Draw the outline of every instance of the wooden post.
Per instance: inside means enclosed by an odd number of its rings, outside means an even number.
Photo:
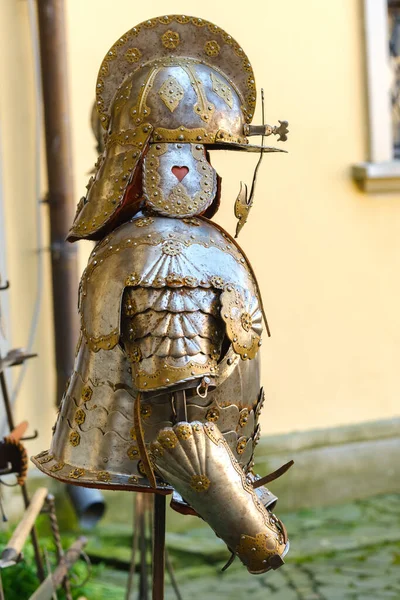
[[[36,519],[41,511],[48,492],[47,488],[39,488],[33,496],[26,510],[22,519],[16,528],[7,546],[3,551],[0,558],[0,566],[6,566],[7,563],[12,562],[17,562],[27,538],[29,535],[34,525]]]

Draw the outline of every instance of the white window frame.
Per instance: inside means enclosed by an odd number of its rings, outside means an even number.
[[[388,43],[388,5],[387,0],[363,0],[366,76],[368,103],[369,151],[368,161],[353,166],[353,177],[365,192],[400,192],[400,160],[394,160],[393,153],[392,117],[390,86],[391,79],[390,62]]]

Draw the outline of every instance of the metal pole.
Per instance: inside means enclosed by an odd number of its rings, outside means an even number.
[[[61,540],[58,522],[56,514],[55,505],[55,499],[53,494],[48,494],[46,499],[49,509],[49,517],[55,545],[56,551],[57,560],[58,564],[61,564],[64,556],[64,553],[62,545]],[[62,583],[65,592],[66,600],[72,600],[71,587],[68,575],[68,571]]]
[[[68,378],[72,372],[76,340],[78,339],[79,325],[76,305],[78,294],[78,275],[77,248],[64,241],[74,216],[74,200],[69,106],[67,76],[66,34],[65,29],[64,0],[38,0],[37,5],[39,29],[45,127],[48,182],[48,196],[50,225],[53,301],[57,379],[57,403],[61,400]]]
[[[139,600],[148,600],[148,572],[147,555],[146,532],[146,499],[144,494],[140,494],[139,513],[139,536],[140,558],[140,569],[139,592]]]
[[[137,516],[138,514],[138,505],[140,493],[134,494],[133,511],[133,526],[132,543],[131,560],[127,586],[125,600],[131,600],[136,564],[136,555],[138,546],[139,532]]]
[[[165,539],[166,517],[166,497],[163,495],[155,494],[154,507],[154,526],[153,549],[153,600],[164,600],[164,580],[165,558]]]

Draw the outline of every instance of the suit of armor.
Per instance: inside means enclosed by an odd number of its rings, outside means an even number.
[[[81,331],[74,371],[61,404],[50,449],[32,459],[42,471],[63,481],[91,487],[173,494],[172,507],[181,512],[201,515],[253,574],[279,567],[288,548],[287,534],[281,522],[271,511],[277,500],[253,472],[253,452],[259,438],[258,420],[264,396],[260,387],[259,356],[263,326],[263,307],[255,275],[244,253],[230,235],[210,220],[219,206],[221,181],[210,162],[208,150],[221,149],[273,152],[276,148],[249,145],[248,135],[277,133],[285,140],[285,127],[251,126],[255,103],[255,82],[251,66],[241,47],[226,32],[204,20],[183,16],[171,16],[145,21],[122,36],[107,54],[101,66],[97,84],[97,109],[105,132],[105,148],[98,161],[85,198],[80,201],[69,239],[90,239],[98,241],[81,280],[79,304]],[[251,204],[242,188],[236,203],[239,230],[245,224]]]

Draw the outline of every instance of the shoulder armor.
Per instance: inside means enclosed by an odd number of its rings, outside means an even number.
[[[226,233],[204,218],[174,219],[147,216],[136,218],[125,224],[98,244],[91,256],[81,281],[80,308],[83,334],[92,351],[112,349],[119,343],[121,334],[122,300],[124,289],[128,287],[157,289],[168,288],[180,288],[217,290],[221,298],[216,300],[213,312],[217,309],[219,322],[225,322],[227,336],[232,343],[234,352],[244,359],[255,357],[260,342],[262,314],[259,290],[249,265],[238,246]]]

